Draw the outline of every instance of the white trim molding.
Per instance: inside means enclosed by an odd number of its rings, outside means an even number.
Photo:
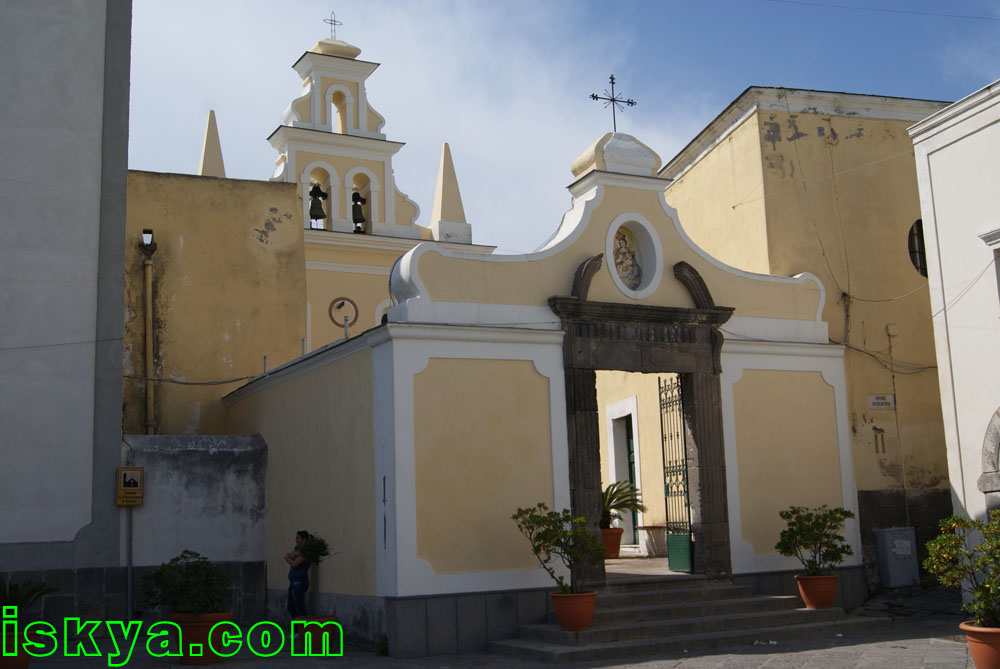
[[[632,430],[634,454],[635,480],[641,482],[641,473],[638,408],[637,396],[635,395],[606,406],[606,422],[608,469],[610,479],[609,483],[628,479],[628,472],[621,473],[617,472],[614,432],[614,420],[629,416]],[[637,528],[644,524],[643,511],[637,511],[638,517]],[[626,545],[634,545],[630,541],[626,544],[623,536],[622,542]],[[616,522],[616,527],[621,526]]]
[[[337,272],[348,273],[381,275],[388,276],[391,271],[390,267],[362,265],[357,265],[319,261],[306,261],[306,270],[313,270]]]

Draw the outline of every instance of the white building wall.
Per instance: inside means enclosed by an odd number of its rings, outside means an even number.
[[[91,567],[117,564],[119,513],[113,502],[114,469],[121,457],[122,292],[131,10],[131,0],[68,0],[55,6],[33,0],[5,0],[0,3],[0,156],[0,196],[4,237],[0,247],[0,563],[10,571]]]
[[[928,267],[928,275],[935,337],[950,476],[955,511],[979,518],[985,514],[986,498],[976,485],[982,470],[982,448],[987,425],[1000,404],[1000,300],[995,252],[1000,248],[1000,190],[997,186],[1000,150],[1000,80],[919,123],[909,130],[914,142]]]
[[[0,201],[4,202],[5,238],[0,247],[0,314],[0,422],[4,432],[4,466],[0,468],[0,542],[69,541],[90,520],[93,443],[95,344],[100,213],[103,106],[105,4],[79,1],[54,8],[44,3],[16,0],[0,4],[0,52],[6,74],[0,82],[0,144],[6,159],[0,162]]]

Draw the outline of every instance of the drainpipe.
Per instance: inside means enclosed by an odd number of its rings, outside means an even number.
[[[898,410],[899,411],[895,374],[893,364],[893,350],[892,346],[893,338],[898,335],[898,327],[894,324],[888,324],[886,328],[889,344],[888,348],[890,365],[889,370],[891,373],[893,397],[893,412],[895,420],[896,429],[902,480],[902,488],[906,528],[911,526],[911,521],[908,504],[908,489],[906,471],[906,464],[904,455],[902,435],[900,431]]]
[[[151,435],[155,434],[154,396],[154,386],[152,380],[154,372],[153,331],[153,304],[152,257],[157,247],[153,239],[153,233],[151,229],[144,229],[139,247],[140,252],[144,255],[143,266],[144,279],[145,333],[145,391],[146,407],[145,416],[146,434]]]

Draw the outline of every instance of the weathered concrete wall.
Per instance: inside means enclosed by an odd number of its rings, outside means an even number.
[[[131,449],[130,465],[144,467],[144,504],[133,509],[133,561],[135,565],[159,565],[187,549],[200,553],[212,561],[266,561],[266,507],[265,480],[267,465],[267,446],[259,435],[203,436],[163,436],[127,435],[124,440]]]
[[[127,0],[67,2],[54,14],[51,7],[28,0],[15,0],[0,4],[0,58],[6,73],[0,85],[0,140],[8,157],[0,171],[0,199],[4,204],[5,239],[0,246],[0,314],[0,423],[3,427],[4,466],[0,468],[0,564],[9,569],[61,569],[113,565],[117,559],[118,516],[110,493],[121,431],[121,248],[124,225],[131,3]]]
[[[155,429],[157,434],[222,434],[226,429],[221,397],[244,382],[216,383],[262,373],[264,356],[271,369],[299,355],[305,335],[305,270],[299,200],[293,184],[289,184],[131,171],[128,175],[128,214],[125,248],[124,400],[126,433],[145,433],[145,401],[144,286],[142,256],[138,248],[143,229],[152,229],[157,248],[153,258],[153,345],[155,389]]]

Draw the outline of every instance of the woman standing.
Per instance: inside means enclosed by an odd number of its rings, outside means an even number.
[[[300,548],[311,536],[305,529],[297,532],[295,540],[295,547],[289,552],[284,555],[284,559],[290,566],[288,577],[289,583],[287,609],[292,619],[304,616],[306,612],[305,603],[305,594],[309,587],[308,574],[310,563],[301,553]]]

